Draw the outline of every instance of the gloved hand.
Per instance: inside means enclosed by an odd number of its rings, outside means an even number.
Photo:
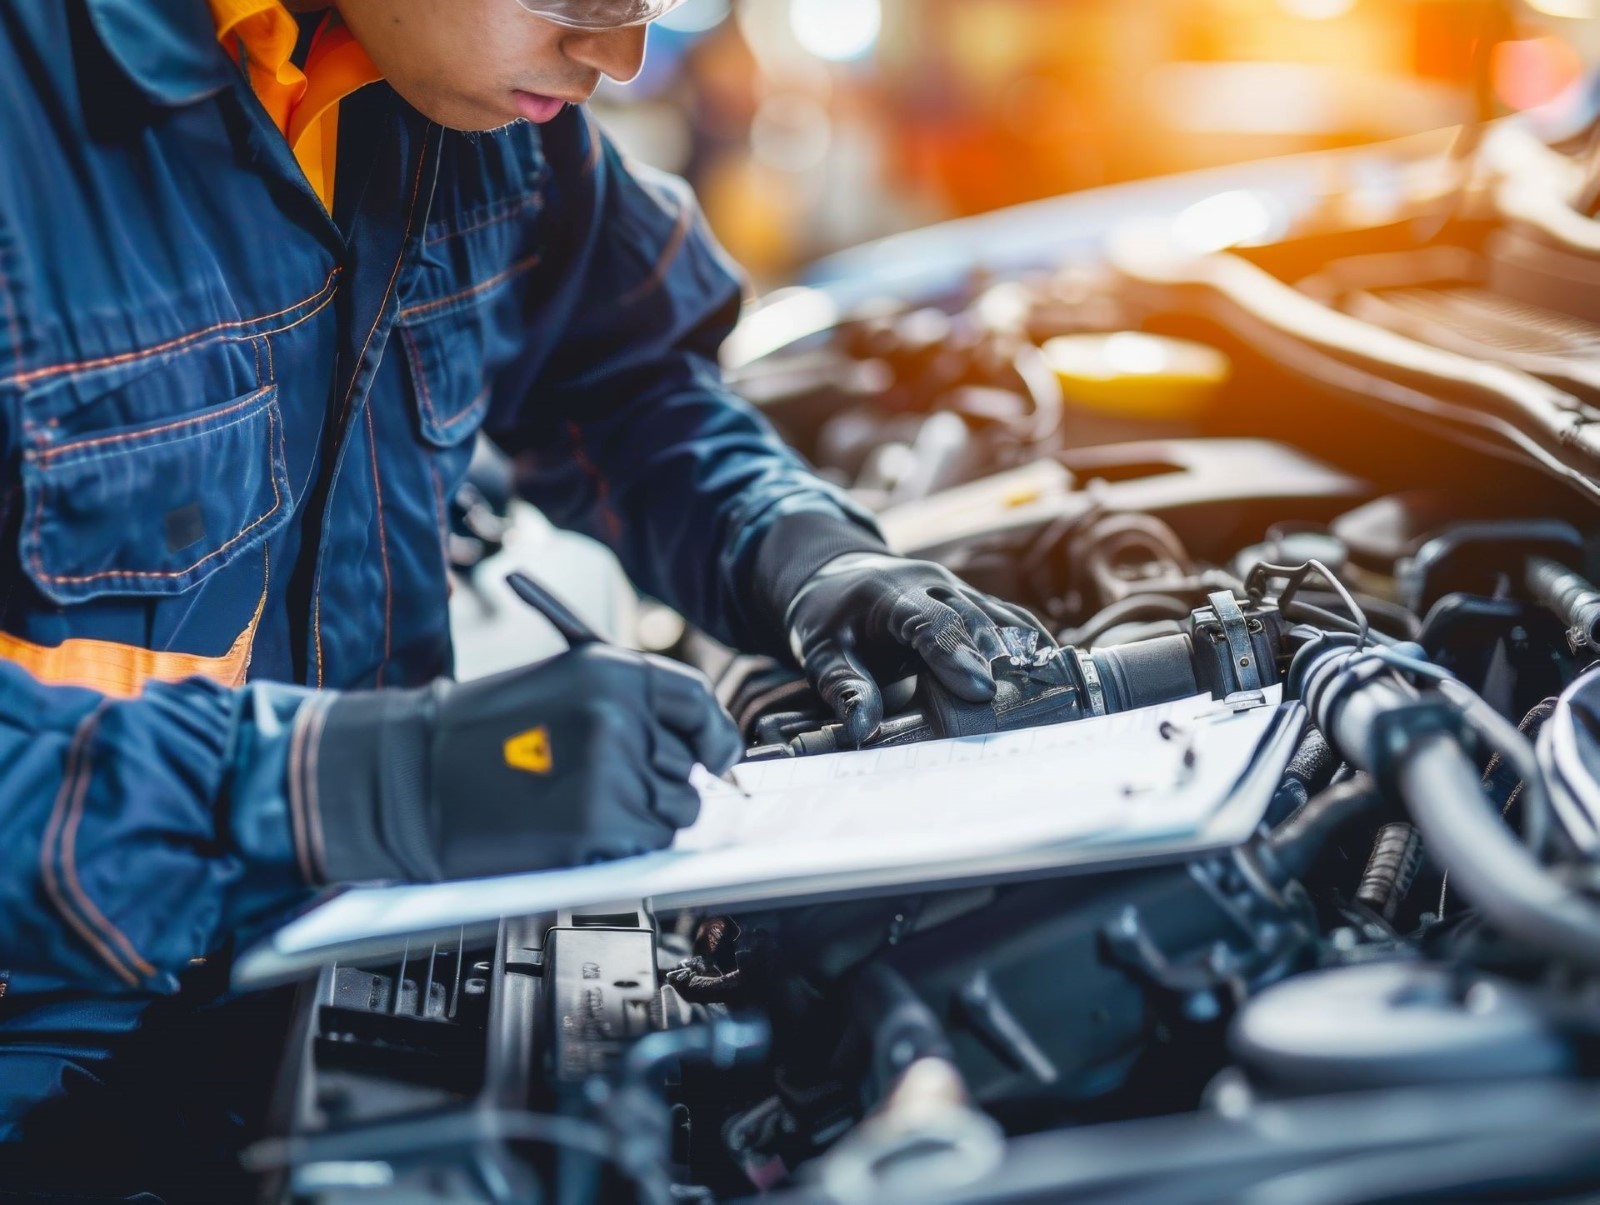
[[[530,871],[625,856],[662,848],[699,814],[699,796],[687,780],[696,762],[718,775],[734,765],[743,750],[739,734],[702,675],[665,659],[589,644],[534,666],[467,683],[440,681],[424,689],[342,693],[303,712],[291,762],[289,799],[303,870],[328,883],[391,879],[421,882]]]
[[[865,551],[847,553],[825,563],[800,588],[787,609],[785,620],[793,653],[820,694],[843,722],[847,738],[858,747],[875,732],[883,720],[884,704],[880,687],[925,666],[948,691],[971,703],[991,700],[997,691],[989,662],[1008,654],[996,625],[1035,629],[1054,645],[1044,626],[1026,612],[978,592],[938,564]]]

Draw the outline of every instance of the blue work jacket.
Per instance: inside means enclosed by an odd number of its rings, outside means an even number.
[[[343,102],[335,212],[326,212],[238,67],[218,45],[205,0],[6,0],[0,13],[0,963],[0,1050],[28,1026],[32,1003],[75,991],[147,996],[170,992],[190,960],[216,955],[230,935],[307,897],[283,795],[295,713],[317,690],[413,686],[450,672],[444,510],[481,428],[515,458],[526,495],[556,521],[609,543],[636,583],[730,643],[769,648],[777,638],[746,597],[754,552],[777,516],[817,511],[870,527],[870,521],[808,472],[753,409],[722,387],[715,358],[741,301],[737,279],[680,182],[626,162],[583,109],[477,136],[441,130],[378,83]],[[128,698],[52,683],[3,654],[6,643],[85,656],[188,655],[214,679],[152,684]]]

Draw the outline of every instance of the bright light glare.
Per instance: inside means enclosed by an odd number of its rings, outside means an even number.
[[[1309,20],[1332,20],[1346,15],[1354,8],[1355,0],[1278,0],[1279,6],[1290,15]]]
[[[746,313],[732,334],[723,344],[721,358],[724,367],[730,370],[743,367],[794,343],[825,331],[840,319],[839,308],[827,293],[809,288],[795,287],[771,293],[758,307]]]
[[[1033,306],[1035,291],[1027,285],[1019,282],[1007,282],[990,287],[979,298],[975,307],[986,328],[999,331],[1015,331],[1023,327]]]
[[[1234,246],[1259,244],[1280,233],[1283,221],[1271,198],[1257,192],[1236,190],[1214,195],[1189,207],[1173,221],[1172,238],[1182,249],[1199,254],[1212,253]]]
[[[1528,7],[1534,11],[1550,17],[1580,20],[1592,19],[1600,15],[1600,0],[1525,0]]]
[[[862,58],[871,52],[876,45],[882,26],[881,0],[790,0],[790,23],[795,39],[807,51],[817,57],[832,62],[846,62]]]
[[[686,33],[698,33],[712,29],[729,16],[731,8],[730,0],[687,0],[687,2],[658,20],[658,24],[663,28]]]
[[[1170,357],[1167,344],[1164,340],[1139,332],[1116,332],[1106,339],[1103,349],[1104,362],[1116,372],[1132,375],[1152,375],[1161,372],[1169,366]]]

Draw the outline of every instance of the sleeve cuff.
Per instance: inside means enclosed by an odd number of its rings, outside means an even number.
[[[298,849],[302,851],[302,865],[319,881],[338,883],[393,879],[415,882],[437,881],[441,876],[428,823],[429,695],[416,691],[382,690],[339,695],[307,724],[304,765],[299,782],[291,787]]]
[[[887,554],[890,550],[878,534],[836,515],[819,512],[800,512],[779,517],[762,538],[753,564],[757,598],[756,616],[764,631],[772,635],[774,647],[787,649],[786,617],[790,604],[817,571],[840,556],[859,552]]]

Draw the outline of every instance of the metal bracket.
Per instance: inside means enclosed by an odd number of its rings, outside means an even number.
[[[1263,686],[1245,615],[1230,591],[1219,591],[1208,596],[1208,601],[1217,616],[1227,643],[1240,688],[1246,691],[1259,691]]]

